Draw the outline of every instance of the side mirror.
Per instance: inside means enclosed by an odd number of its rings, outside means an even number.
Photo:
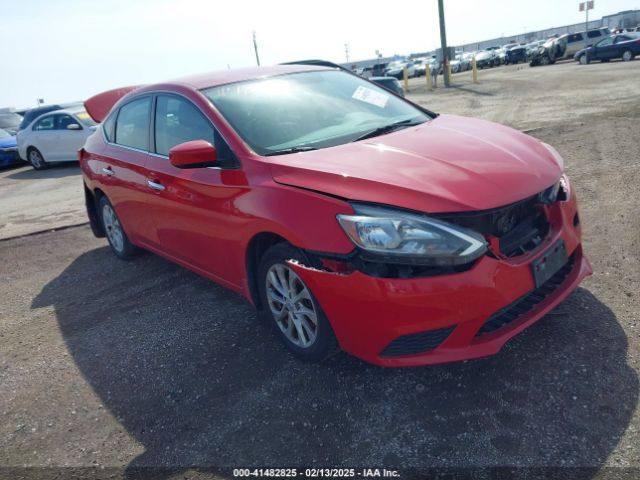
[[[75,123],[70,123],[72,124],[68,124],[66,128],[68,130],[81,130],[82,128],[79,124]]]
[[[169,150],[169,161],[175,167],[184,169],[191,168],[200,168],[217,166],[217,152],[214,146],[204,140],[193,140],[175,146]]]

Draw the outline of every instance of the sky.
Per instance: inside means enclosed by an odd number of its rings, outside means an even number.
[[[345,63],[345,44],[349,45],[350,61],[374,58],[378,49],[383,56],[433,50],[439,43],[437,0],[404,1],[354,0],[269,0],[0,0],[0,44],[3,48],[0,76],[0,107],[28,108],[36,105],[36,99],[43,98],[47,104],[83,100],[97,93],[122,86],[156,82],[207,71],[256,65],[252,36],[255,30],[261,64],[266,65],[299,59],[318,58]],[[447,40],[450,46],[585,21],[584,14],[578,11],[579,0],[445,0]],[[590,18],[595,19],[624,10],[640,9],[640,0],[595,0],[595,9],[590,11]]]

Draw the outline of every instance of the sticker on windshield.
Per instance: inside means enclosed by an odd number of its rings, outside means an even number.
[[[374,90],[361,86],[359,86],[356,90],[352,96],[352,98],[375,105],[381,108],[384,108],[388,100],[389,96],[383,93],[378,92]]]

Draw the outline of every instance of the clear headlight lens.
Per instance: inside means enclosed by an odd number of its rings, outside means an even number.
[[[341,226],[353,242],[373,258],[393,263],[420,264],[426,265],[447,266],[466,264],[480,257],[487,249],[486,241],[479,233],[425,216],[408,213],[391,209],[359,205],[354,205],[355,215],[338,215],[337,218]]]

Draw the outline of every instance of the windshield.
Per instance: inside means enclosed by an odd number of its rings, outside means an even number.
[[[17,128],[22,120],[21,116],[15,113],[0,113],[0,128]]]
[[[430,120],[426,114],[382,88],[353,75],[339,71],[315,71],[290,74],[218,86],[203,90],[205,94],[247,144],[258,154],[264,155],[283,150],[302,148],[324,148],[352,142],[366,133],[397,122],[420,123]]]
[[[78,111],[80,112],[75,112],[74,115],[80,120],[82,124],[88,127],[91,127],[97,125],[97,124],[89,115],[86,111]]]

